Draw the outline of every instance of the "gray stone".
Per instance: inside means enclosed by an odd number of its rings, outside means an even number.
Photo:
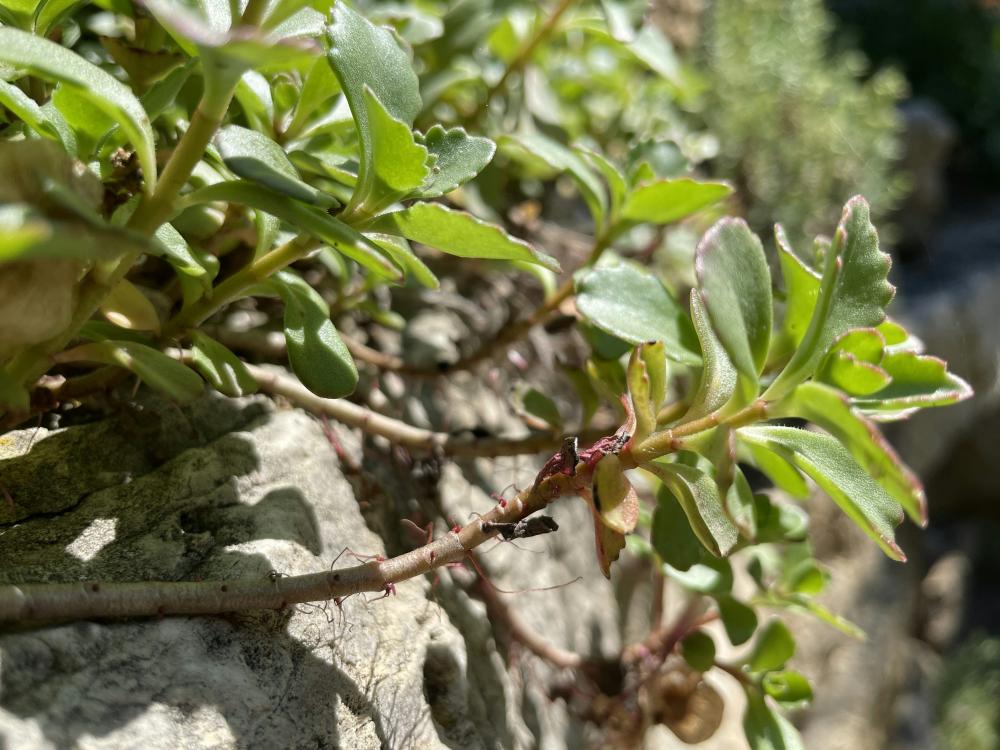
[[[0,737],[5,748],[59,748],[484,747],[476,726],[470,721],[469,690],[451,677],[469,669],[463,638],[436,604],[426,598],[428,583],[419,579],[399,586],[397,596],[375,602],[353,596],[341,611],[304,606],[287,612],[258,612],[216,617],[83,622],[26,629],[8,628],[0,637]],[[96,435],[110,435],[107,422],[38,435],[15,434],[3,444],[0,477],[43,476],[54,466],[78,481],[53,504],[50,483],[16,484],[19,523],[1,531],[0,576],[4,581],[42,581],[231,578],[304,573],[327,568],[346,545],[365,555],[384,552],[382,541],[365,526],[356,498],[317,422],[299,411],[272,411],[262,399],[236,402],[213,398],[184,412],[193,433],[208,439],[175,440],[178,451],[154,462],[145,450],[125,450],[126,441],[88,442]]]

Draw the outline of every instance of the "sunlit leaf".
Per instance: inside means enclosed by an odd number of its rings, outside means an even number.
[[[773,619],[759,632],[747,661],[748,666],[752,672],[765,672],[782,668],[795,652],[795,640],[788,628],[781,620]]]
[[[858,464],[848,451],[836,438],[797,428],[774,426],[743,427],[736,432],[739,439],[777,453],[813,479],[861,529],[877,542],[886,554],[893,559],[905,561],[905,556],[894,540],[894,528],[902,521],[903,511],[900,505],[870,476]]]
[[[191,333],[192,340],[191,355],[191,362],[211,386],[223,394],[236,397],[254,393],[258,386],[257,382],[244,365],[229,349],[202,332],[196,330]]]
[[[855,459],[907,513],[917,523],[926,525],[927,517],[926,499],[919,479],[908,469],[876,426],[852,406],[849,398],[829,386],[815,382],[808,382],[799,386],[775,408],[774,416],[794,416],[806,419],[822,427],[836,437]]]
[[[328,207],[336,204],[336,200],[303,181],[281,147],[275,142],[262,133],[235,125],[229,125],[219,130],[215,138],[215,143],[226,166],[239,176],[296,199],[322,206]]]
[[[689,178],[664,178],[640,184],[629,192],[621,212],[621,217],[624,221],[632,223],[646,222],[656,224],[669,224],[685,218],[724,199],[732,193],[732,188],[724,183],[696,181]]]
[[[321,209],[298,202],[286,196],[275,193],[262,186],[239,181],[226,181],[207,186],[185,196],[186,203],[191,204],[219,201],[248,205],[275,216],[331,245],[345,255],[382,278],[398,281],[401,275],[396,266],[382,255],[383,251],[357,231]]]
[[[730,401],[736,389],[738,375],[725,349],[719,341],[709,320],[701,295],[698,291],[692,288],[690,300],[691,317],[701,346],[702,358],[702,370],[699,385],[688,410],[680,421],[687,422],[707,415],[717,411]]]
[[[635,345],[652,341],[663,341],[668,358],[686,364],[700,364],[699,348],[694,330],[689,318],[656,277],[648,271],[629,264],[582,269],[575,277],[576,303],[580,313],[601,329]]]
[[[458,127],[446,130],[441,125],[435,125],[423,136],[423,143],[434,160],[431,173],[414,196],[426,199],[440,197],[461,186],[476,176],[492,159],[496,149],[495,144],[487,138],[471,136],[462,128]]]
[[[893,297],[894,287],[886,281],[891,259],[879,249],[877,233],[870,220],[869,206],[863,198],[855,197],[848,202],[830,248],[825,257],[821,286],[808,329],[791,359],[765,393],[764,398],[775,399],[785,394],[812,374],[835,339],[852,328],[866,328],[878,325],[885,317],[884,309]]]
[[[300,277],[289,271],[281,271],[268,280],[285,302],[284,329],[289,359],[292,369],[305,386],[317,395],[329,398],[339,398],[351,394],[357,385],[358,375],[354,362],[330,318],[329,309],[322,297]]]
[[[0,29],[0,61],[29,72],[42,78],[59,82],[86,97],[99,109],[118,123],[134,146],[144,175],[144,190],[150,194],[155,187],[157,171],[154,148],[154,136],[148,116],[139,101],[129,88],[104,71],[61,45],[16,29],[5,27]]]
[[[59,361],[88,361],[119,366],[132,372],[148,385],[177,401],[183,403],[193,400],[203,393],[204,383],[196,373],[178,361],[151,347],[129,341],[104,340],[81,345],[60,354]]]
[[[726,555],[737,542],[738,532],[726,512],[715,479],[694,467],[659,460],[642,464],[643,468],[655,474],[671,491],[683,508],[693,531],[706,549],[716,556]]]
[[[740,376],[740,406],[756,397],[758,378],[767,359],[772,323],[772,302],[770,274],[760,241],[742,220],[727,218],[716,223],[699,243],[695,260],[699,289],[714,331]]]
[[[123,279],[110,291],[101,302],[100,309],[106,318],[116,325],[126,329],[159,332],[160,328],[160,321],[157,312],[147,297],[137,288],[127,280]]]
[[[538,264],[556,271],[560,270],[556,260],[523,241],[510,236],[498,226],[483,221],[467,213],[451,209],[439,203],[417,203],[406,209],[382,215],[371,225],[371,229],[390,234],[399,235],[449,254],[463,257],[502,260],[519,260]]]

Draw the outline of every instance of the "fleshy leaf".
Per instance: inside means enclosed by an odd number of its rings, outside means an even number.
[[[622,221],[628,223],[639,223],[668,224],[678,221],[722,200],[732,193],[732,188],[725,183],[697,181],[689,178],[664,178],[638,185],[628,194],[621,212]]]
[[[712,327],[700,293],[696,289],[692,289],[690,299],[691,317],[701,346],[702,356],[702,373],[698,389],[688,410],[683,417],[682,422],[690,421],[715,412],[729,402],[736,390],[738,375],[726,351],[718,339]]]
[[[431,173],[415,195],[425,199],[440,197],[454,190],[475,177],[492,159],[496,149],[495,144],[488,138],[469,135],[463,128],[458,127],[446,130],[441,125],[435,125],[427,131],[423,138],[423,143],[434,160]]]
[[[266,283],[272,284],[285,303],[284,328],[289,359],[292,369],[305,386],[316,395],[329,398],[341,398],[353,392],[357,384],[358,374],[353,360],[330,319],[328,306],[321,296],[301,278],[289,271],[280,271]]]
[[[60,129],[53,118],[60,116],[58,111],[52,109],[48,110],[40,106],[17,86],[0,79],[0,103],[38,134],[50,139],[60,141],[69,153],[76,153],[76,147],[75,138],[70,134],[69,138],[63,137],[63,128],[68,129],[68,125],[64,123]]]
[[[741,645],[750,639],[756,629],[758,621],[754,609],[727,594],[718,596],[716,598],[721,620],[731,643],[735,646]]]
[[[908,351],[888,352],[879,365],[893,378],[888,386],[864,397],[854,399],[855,406],[872,419],[880,421],[891,421],[905,418],[918,409],[952,404],[969,398],[973,393],[971,387],[961,378],[949,372],[946,363],[937,357],[922,355]]]
[[[772,323],[772,303],[770,275],[761,243],[742,219],[725,218],[719,221],[706,234],[697,247],[695,266],[700,292],[714,330],[740,376],[740,406],[757,396],[758,379],[767,359]]]
[[[668,358],[684,364],[700,364],[698,344],[690,319],[657,278],[647,270],[628,264],[601,266],[581,270],[575,277],[577,307],[581,314],[601,329],[635,345],[650,341],[663,341]]]
[[[394,117],[376,96],[370,87],[365,86],[363,100],[367,110],[369,127],[371,133],[372,169],[359,172],[359,182],[351,204],[359,204],[366,213],[374,214],[421,187],[431,172],[428,162],[429,153],[426,147],[416,142],[411,126]]]
[[[628,534],[634,530],[638,517],[639,501],[634,489],[626,476],[616,455],[608,453],[596,464],[592,485],[592,497],[595,508],[604,524],[621,534]]]
[[[400,280],[401,274],[395,265],[383,256],[383,250],[352,228],[319,208],[300,203],[286,196],[275,193],[262,186],[239,181],[226,181],[207,186],[185,196],[185,202],[189,204],[222,201],[246,205],[262,210],[287,222],[331,245],[337,250],[382,278],[393,280]]]
[[[575,146],[574,151],[584,157],[590,165],[602,174],[608,190],[609,206],[609,224],[615,224],[619,217],[627,195],[628,187],[625,178],[619,169],[601,153],[581,146]]]
[[[552,399],[535,388],[525,386],[515,390],[514,397],[523,412],[533,418],[543,422],[546,427],[557,433],[562,431],[563,420],[558,408]]]
[[[785,704],[791,704],[797,706],[812,700],[813,694],[811,686],[805,676],[798,672],[792,671],[777,671],[763,675],[762,686],[766,693],[780,703]]]
[[[775,405],[774,416],[800,417],[815,423],[835,436],[850,452],[858,462],[903,508],[915,522],[926,526],[927,518],[926,499],[920,481],[905,465],[875,425],[853,408],[848,397],[821,383],[808,382],[799,386],[787,397]]]
[[[808,484],[797,467],[780,454],[753,443],[747,444],[752,463],[760,470],[779,488],[796,498],[804,499],[808,497],[810,493]]]
[[[700,560],[701,546],[678,500],[665,484],[661,484],[657,494],[657,506],[654,512],[651,531],[651,543],[663,562],[680,571],[687,571]]]
[[[215,138],[215,143],[224,162],[236,175],[293,198],[324,207],[335,205],[336,200],[303,181],[281,147],[275,142],[262,133],[235,125],[230,125],[220,129]]]
[[[696,468],[680,464],[661,461],[654,461],[641,464],[643,468],[655,474],[671,491],[681,505],[696,536],[710,553],[716,556],[725,556],[738,541],[738,532],[726,513],[716,482],[712,477]]]
[[[321,58],[315,61],[305,78],[297,101],[292,119],[285,132],[292,135],[298,134],[317,110],[334,96],[340,92],[340,84],[327,59]]]
[[[382,249],[402,268],[424,287],[437,290],[440,284],[436,276],[414,252],[405,238],[391,235],[370,232],[365,234],[366,238]]]
[[[509,235],[500,227],[483,221],[465,212],[451,209],[439,203],[417,203],[406,209],[382,215],[369,227],[376,231],[402,236],[446,253],[462,257],[502,260],[518,260],[538,264],[555,271],[561,270],[556,260],[526,243]]]
[[[876,231],[870,220],[869,205],[859,195],[847,203],[832,243],[825,255],[821,287],[807,332],[789,362],[764,394],[766,399],[778,399],[813,373],[834,340],[850,329],[876,327],[885,317],[884,309],[893,297],[894,287],[886,280],[891,263],[889,256],[880,251]]]
[[[795,653],[795,640],[788,628],[781,620],[773,619],[759,632],[747,661],[748,666],[752,672],[764,672],[781,669]]]
[[[201,331],[196,330],[191,333],[192,341],[191,355],[193,365],[213,388],[226,395],[236,397],[247,395],[256,392],[258,385],[241,360],[227,348]]]
[[[897,502],[873,479],[861,468],[848,451],[836,438],[797,428],[776,426],[744,427],[737,431],[738,439],[777,453],[813,479],[841,508],[856,524],[878,543],[885,553],[892,559],[905,560],[905,556],[894,540],[894,527],[902,521],[903,511]]]
[[[576,184],[590,211],[596,226],[601,227],[607,214],[608,200],[604,187],[598,177],[583,158],[558,142],[540,133],[536,132],[502,136],[497,143],[503,152],[529,164],[543,164],[549,174],[568,173]]]
[[[788,720],[771,710],[761,693],[755,688],[747,688],[747,705],[743,719],[744,732],[751,750],[806,750],[798,732]]]
[[[393,169],[393,164],[378,165],[377,152],[387,153],[393,151],[375,141],[388,135],[395,139],[400,135],[400,127],[410,129],[422,106],[418,81],[408,57],[389,30],[376,26],[341,2],[333,10],[333,23],[326,28],[331,46],[328,57],[352,112],[361,145],[358,185],[347,211],[351,212],[363,205],[381,203],[382,196],[376,195],[376,173],[380,168]],[[424,181],[422,176],[413,187],[417,187]]]
[[[790,349],[794,350],[800,343],[806,334],[819,294],[822,280],[821,276],[803,262],[793,250],[781,225],[775,225],[775,238],[785,289],[785,306],[782,324],[782,334],[789,340]]]
[[[134,146],[144,177],[143,188],[148,195],[155,188],[157,171],[154,147],[155,140],[150,121],[143,107],[130,89],[109,74],[68,49],[53,42],[13,28],[3,27],[0,31],[0,61],[46,79],[59,82],[85,97],[99,109],[117,122]]]
[[[643,344],[633,350],[627,369],[628,391],[632,402],[637,424],[633,439],[638,443],[655,430],[657,413],[662,400],[665,386],[665,359],[662,342]],[[658,348],[660,353],[659,361],[643,352],[646,347]],[[662,372],[652,374],[647,366],[647,359],[651,359],[654,367],[660,365]],[[660,397],[657,401],[653,394],[653,379],[657,380],[656,387]]]
[[[106,295],[100,305],[100,310],[108,320],[116,325],[126,329],[159,332],[160,328],[159,316],[149,299],[127,279],[123,279]]]
[[[714,667],[716,651],[714,640],[708,633],[702,630],[696,630],[685,637],[680,644],[681,655],[692,668],[700,672],[706,672]]]
[[[59,361],[88,361],[120,366],[132,372],[148,385],[181,403],[193,400],[202,394],[205,385],[198,375],[183,364],[161,352],[148,346],[130,341],[114,340],[104,340],[77,346],[58,355]]]

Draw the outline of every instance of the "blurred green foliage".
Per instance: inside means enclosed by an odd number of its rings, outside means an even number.
[[[947,663],[939,688],[938,739],[943,750],[992,750],[1000,746],[1000,638],[978,636],[970,639]]]
[[[891,169],[897,156],[900,121],[895,106],[906,91],[905,80],[894,70],[880,70],[864,80],[867,66],[863,57],[855,51],[830,52],[828,47],[834,24],[819,0],[759,0],[750,4],[739,0],[716,0],[706,18],[707,29],[703,52],[707,78],[704,118],[721,143],[716,173],[733,178],[745,202],[748,220],[758,231],[767,231],[774,222],[781,222],[794,242],[816,235],[849,196],[859,192],[869,197],[875,217],[884,217],[901,198],[904,185]]]

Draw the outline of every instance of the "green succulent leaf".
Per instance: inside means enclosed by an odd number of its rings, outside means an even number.
[[[420,202],[402,210],[381,215],[369,227],[375,231],[402,236],[454,256],[498,260],[516,260],[537,264],[555,271],[561,270],[556,260],[526,243],[509,235],[500,227],[483,221],[465,212],[451,209],[439,203],[424,203]]]
[[[133,341],[115,340],[102,340],[78,346],[59,355],[60,361],[86,361],[119,366],[132,372],[148,385],[182,404],[191,401],[203,394],[204,383],[196,373],[181,363],[156,349]]]
[[[608,211],[608,224],[613,225],[617,222],[628,193],[628,185],[622,172],[607,158],[602,154],[594,150],[585,148],[581,146],[575,146],[573,150],[587,161],[591,167],[603,175],[607,189],[609,202]]]
[[[517,388],[514,394],[515,399],[524,413],[544,423],[554,432],[561,432],[563,421],[557,405],[551,398],[535,388],[529,387]]]
[[[410,125],[394,117],[376,96],[371,88],[366,86],[363,93],[363,101],[367,110],[369,127],[371,132],[372,166],[370,170],[361,169],[357,190],[364,197],[351,199],[369,213],[375,213],[420,188],[431,173],[428,149],[416,141]]]
[[[793,671],[774,671],[763,676],[762,685],[765,693],[780,703],[793,705],[797,707],[812,700],[813,694],[810,683],[801,673]]]
[[[781,620],[773,619],[759,632],[752,649],[747,659],[747,665],[752,672],[764,672],[781,669],[794,654],[795,650],[795,640],[788,628]]]
[[[707,232],[697,248],[695,266],[700,293],[715,333],[739,374],[739,406],[757,397],[758,378],[766,363],[772,326],[772,303],[770,275],[761,243],[742,219],[725,218],[719,221]]]
[[[664,565],[664,573],[677,582],[686,589],[700,593],[718,596],[727,594],[731,591],[733,583],[733,575],[731,566],[728,560],[724,558],[705,557],[698,563],[693,565],[686,571],[677,570],[668,565]]]
[[[710,321],[700,292],[692,288],[690,298],[690,307],[691,317],[700,343],[702,356],[702,370],[699,386],[688,410],[680,422],[687,422],[716,412],[730,401],[736,390],[738,374],[730,359],[728,354],[716,335]]]
[[[642,223],[669,224],[685,218],[728,197],[733,189],[725,183],[697,181],[687,178],[664,178],[640,184],[632,189],[625,200],[621,213],[621,220],[629,224]]]
[[[961,378],[949,372],[946,363],[937,357],[921,355],[911,351],[888,352],[880,363],[880,367],[891,377],[890,383],[883,389],[853,400],[854,405],[867,416],[878,421],[892,421],[906,418],[919,409],[953,404],[971,397],[973,393],[972,388]]]
[[[662,342],[655,342],[641,345],[634,350],[630,358],[627,370],[628,390],[636,420],[636,427],[633,438],[637,442],[642,440],[656,429],[657,413],[665,395],[666,381],[665,352]]]
[[[807,419],[828,431],[842,443],[856,460],[906,512],[916,522],[922,525],[927,523],[926,499],[920,481],[905,465],[876,426],[853,407],[849,398],[831,387],[817,382],[808,382],[799,386],[787,397],[775,405],[775,416],[793,416]]]
[[[763,695],[755,688],[749,687],[747,691],[747,705],[743,719],[744,732],[751,750],[806,750],[798,732],[790,722],[768,706]]]
[[[289,271],[280,271],[265,283],[282,297],[285,305],[284,329],[289,359],[292,369],[305,386],[316,395],[329,398],[341,398],[353,392],[357,385],[358,375],[354,362],[330,318],[329,309],[322,297],[300,277]]]
[[[407,192],[420,186],[427,174],[426,156],[417,164],[422,147],[415,143],[411,130],[415,118],[422,108],[418,81],[409,59],[390,31],[376,26],[339,1],[333,10],[333,21],[327,31],[331,47],[327,56],[352,112],[361,146],[358,185],[347,211],[363,210],[371,212],[392,202],[391,193],[407,185]],[[393,162],[400,154],[403,160],[397,164]]]
[[[374,273],[377,277],[394,281],[401,279],[400,269],[383,255],[383,250],[351,227],[317,207],[307,205],[258,185],[239,181],[225,181],[201,188],[185,196],[185,204],[191,205],[216,201],[221,201],[247,205],[273,215],[329,244],[338,251]]]
[[[692,530],[701,543],[712,555],[721,556],[728,554],[738,540],[738,532],[726,512],[715,479],[694,467],[659,460],[641,464],[643,468],[657,476],[670,490],[677,499],[686,514]]]
[[[793,250],[781,225],[775,225],[775,238],[778,254],[778,259],[784,281],[785,303],[781,329],[782,334],[787,340],[790,352],[798,347],[807,332],[819,295],[823,278],[799,258]]]
[[[160,321],[156,310],[146,296],[136,287],[126,279],[122,279],[115,287],[111,289],[101,302],[99,309],[106,318],[117,326],[130,330],[140,330],[160,333]]]
[[[372,232],[366,232],[365,237],[383,250],[408,274],[424,287],[431,289],[437,289],[440,285],[438,278],[414,252],[409,243],[405,238],[397,236]]]
[[[461,126],[445,130],[441,125],[434,125],[423,137],[423,144],[431,156],[432,161],[431,173],[413,197],[428,199],[440,197],[456,189],[478,175],[491,161],[497,148],[489,138],[469,135]]]
[[[680,644],[681,655],[691,668],[699,672],[706,672],[714,667],[716,651],[714,640],[708,633],[702,630],[696,630],[685,637]]]
[[[746,444],[749,454],[750,461],[769,478],[774,485],[788,493],[793,497],[803,499],[807,498],[810,493],[809,487],[805,478],[796,466],[780,454],[753,443]]]
[[[325,207],[336,205],[336,200],[303,181],[283,150],[277,143],[262,133],[235,125],[229,125],[219,130],[215,138],[215,144],[226,166],[238,176],[266,187],[277,192],[305,202]]]
[[[742,441],[776,453],[814,480],[860,528],[873,538],[890,558],[905,561],[905,556],[894,540],[894,528],[902,521],[903,511],[900,505],[870,476],[860,467],[848,450],[834,437],[791,427],[764,426],[740,428],[736,436]]]
[[[663,562],[680,571],[686,571],[699,562],[701,555],[701,545],[694,533],[683,509],[675,496],[665,484],[661,484],[657,494],[657,505],[653,515],[651,534],[651,544]]]
[[[876,327],[885,317],[884,310],[893,297],[894,287],[886,280],[891,262],[889,256],[880,251],[876,231],[870,220],[869,206],[862,197],[854,197],[847,203],[829,251],[825,255],[821,286],[808,328],[792,358],[765,393],[764,398],[775,399],[786,394],[799,383],[812,375],[832,343],[849,329]]]
[[[117,122],[133,145],[144,174],[144,190],[149,194],[155,189],[157,172],[154,147],[155,140],[150,121],[141,104],[129,88],[104,71],[68,49],[46,39],[13,28],[3,27],[0,31],[0,61],[45,79],[58,82],[74,89],[102,112]]]
[[[192,339],[191,356],[193,365],[213,388],[226,395],[235,397],[247,395],[256,392],[258,385],[256,380],[249,372],[241,360],[227,348],[201,331],[194,330],[191,335]]]
[[[647,270],[628,264],[601,266],[581,270],[575,275],[576,302],[579,312],[600,329],[634,345],[652,341],[663,341],[667,357],[682,364],[697,365],[701,363],[697,338],[689,318],[656,277]]]
[[[76,153],[76,142],[66,123],[57,123],[56,119],[62,117],[56,109],[40,106],[17,86],[0,79],[0,104],[8,109],[19,119],[35,132],[44,137],[61,142],[68,152]]]
[[[315,61],[307,73],[298,97],[293,116],[291,121],[286,129],[286,134],[295,135],[302,131],[314,114],[327,102],[341,91],[340,84],[328,60],[323,57]]]
[[[757,617],[753,609],[730,595],[726,594],[716,597],[720,617],[730,642],[735,646],[741,645],[751,638],[757,627],[758,622]]]
[[[542,176],[566,173],[573,179],[589,209],[596,227],[603,226],[608,208],[608,199],[604,186],[599,178],[583,157],[558,142],[538,132],[502,136],[497,142],[502,152],[536,169]]]

